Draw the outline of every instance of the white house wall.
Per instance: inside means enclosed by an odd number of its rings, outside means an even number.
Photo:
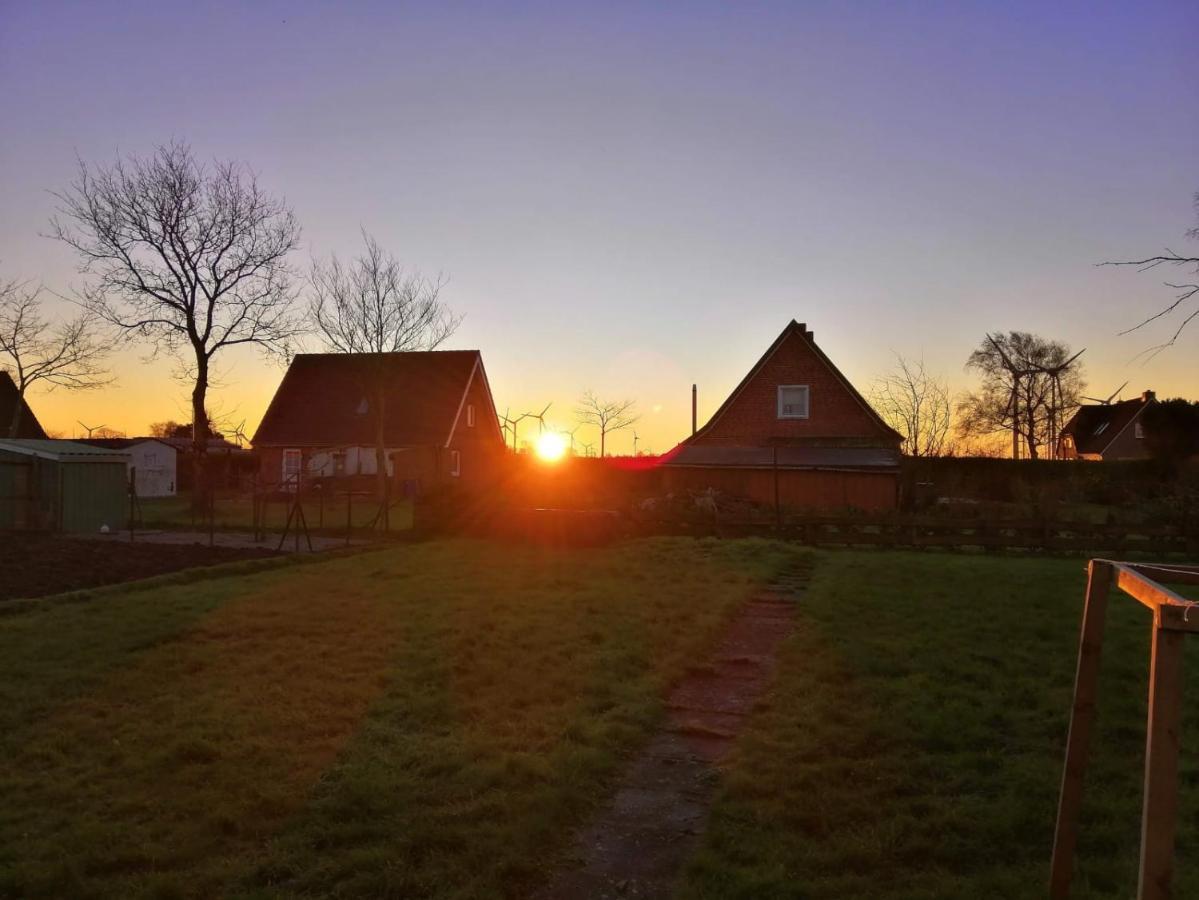
[[[177,455],[174,448],[157,441],[147,441],[132,445],[128,449],[130,456],[128,465],[130,469],[136,469],[136,490],[139,497],[152,497],[175,496],[177,481]]]

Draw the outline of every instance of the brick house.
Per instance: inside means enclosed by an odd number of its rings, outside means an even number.
[[[1151,455],[1146,448],[1141,418],[1142,412],[1156,400],[1154,391],[1144,391],[1140,397],[1125,401],[1085,405],[1081,406],[1063,428],[1060,436],[1059,457],[1066,459],[1105,460],[1127,460],[1148,459]]]
[[[817,345],[812,331],[792,320],[705,425],[667,455],[663,464],[667,486],[673,488],[711,488],[760,503],[797,508],[854,508],[880,511],[897,506],[901,436],[888,426]]]
[[[419,493],[441,485],[486,486],[507,454],[479,350],[352,354],[300,354],[294,358],[251,441],[260,461],[260,474],[266,484],[291,484],[297,479],[376,476],[376,386],[382,377],[386,465],[399,490]]]

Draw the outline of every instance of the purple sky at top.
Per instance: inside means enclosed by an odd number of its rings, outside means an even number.
[[[1029,329],[1083,348],[1093,389],[1107,393],[1121,383],[1199,397],[1199,329],[1144,367],[1130,358],[1165,333],[1116,335],[1170,298],[1158,275],[1096,268],[1100,261],[1184,247],[1199,181],[1199,3],[909,3],[651,4],[16,3],[0,2],[0,275],[35,278],[62,292],[78,280],[70,253],[40,235],[78,156],[100,163],[172,138],[188,140],[202,156],[243,159],[296,208],[308,255],[357,250],[361,225],[410,266],[451,277],[445,298],[467,317],[452,346],[481,347],[501,409],[554,403],[562,421],[582,388],[637,397],[646,413],[642,443],[663,450],[686,433],[690,382],[700,383],[701,413],[711,411],[790,318],[808,322],[823,347],[862,389],[890,364],[892,350],[919,357],[962,388],[964,359],[987,329]],[[105,394],[45,397],[34,406],[62,430],[86,413],[138,432],[149,420],[182,415],[184,390],[132,352],[118,358],[119,385]],[[243,355],[226,366],[221,403],[255,422],[279,379],[278,369]]]

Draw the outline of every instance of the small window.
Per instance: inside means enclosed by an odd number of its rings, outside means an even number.
[[[1139,421],[1134,424],[1135,439],[1144,439],[1144,433],[1143,424]]]
[[[779,385],[777,396],[777,418],[782,419],[806,419],[809,415],[809,385]]]
[[[461,468],[460,450],[450,450],[450,475],[454,477],[460,476]]]
[[[301,449],[284,449],[282,460],[282,480],[286,491],[296,491],[301,472],[302,460]]]
[[[1107,429],[1109,422],[1105,421],[1094,430],[1094,435],[1098,435],[1103,433]]]
[[[468,404],[466,410],[467,427],[475,427],[475,409],[473,404]]]

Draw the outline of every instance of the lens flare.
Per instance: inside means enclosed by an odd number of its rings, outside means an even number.
[[[554,432],[545,432],[538,437],[535,447],[537,456],[544,461],[551,462],[560,460],[565,454],[567,447],[567,442],[564,435]]]

